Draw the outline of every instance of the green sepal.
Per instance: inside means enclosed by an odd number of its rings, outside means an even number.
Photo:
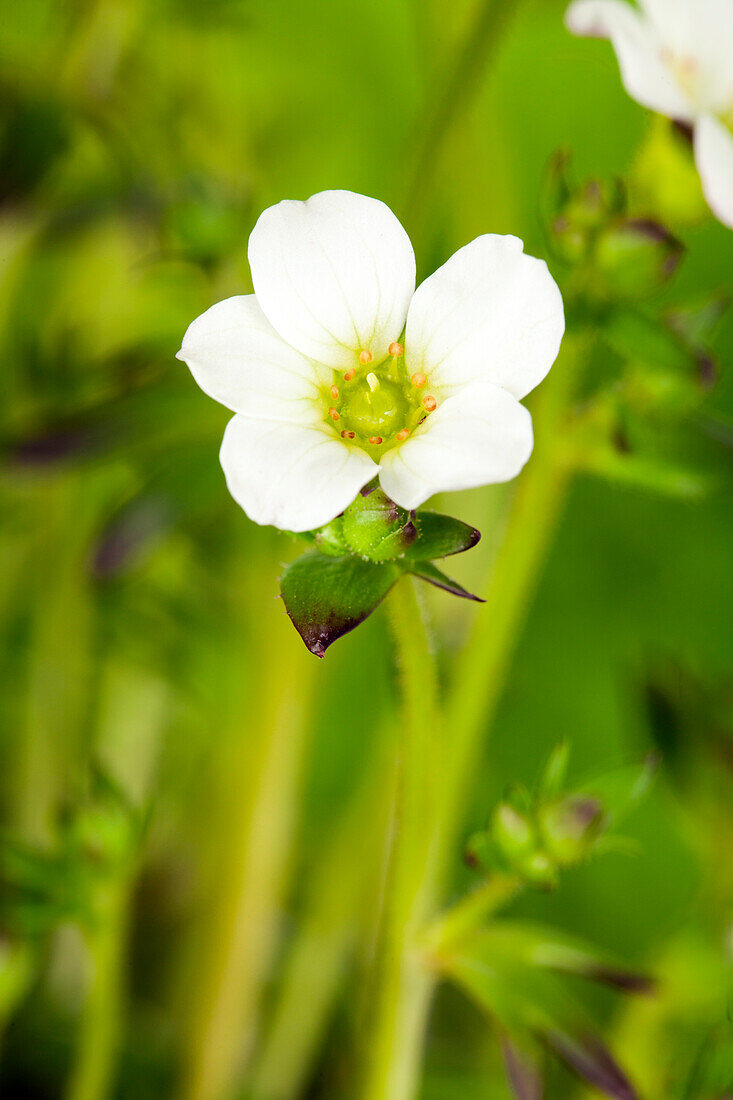
[[[462,598],[477,602],[485,602],[482,598],[471,593],[458,583],[450,578],[429,561],[420,561],[406,565],[406,571],[445,591]]]
[[[416,539],[405,549],[403,557],[407,561],[427,561],[448,556],[469,550],[479,542],[481,536],[478,530],[459,520],[446,515],[430,512],[417,512],[412,519],[417,532]]]
[[[317,550],[310,550],[287,567],[281,578],[281,593],[289,616],[308,649],[318,657],[323,657],[328,647],[337,639],[356,627],[370,615],[400,576],[401,570],[397,564],[390,562],[378,564],[353,555],[337,557],[325,555]]]

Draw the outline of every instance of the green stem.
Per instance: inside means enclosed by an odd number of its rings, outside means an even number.
[[[429,978],[413,945],[428,910],[428,899],[421,882],[425,866],[431,862],[432,827],[437,807],[436,766],[439,720],[434,666],[413,579],[404,577],[392,592],[388,605],[397,651],[397,663],[403,701],[397,766],[398,776],[391,849],[386,872],[384,913],[376,964],[376,989],[373,1024],[368,1030],[367,1069],[363,1100],[406,1100],[414,1094],[418,1077],[424,1021],[413,1013],[413,1005],[428,1005],[422,991]]]
[[[522,887],[522,881],[515,875],[495,874],[467,894],[433,921],[424,937],[428,951],[438,953],[443,949],[453,945],[479,928],[484,921],[513,900]]]
[[[66,1100],[105,1100],[111,1093],[121,1047],[124,957],[127,934],[127,920],[129,893],[127,878],[123,878],[109,885],[98,925],[87,934],[89,970],[88,985],[82,1016],[78,1047],[66,1094]]]

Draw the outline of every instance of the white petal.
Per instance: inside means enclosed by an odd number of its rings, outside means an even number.
[[[404,508],[416,508],[436,492],[465,489],[509,480],[517,475],[531,454],[533,443],[532,424],[529,412],[503,389],[486,383],[477,383],[445,401],[413,436],[400,447],[386,453],[381,462],[380,481],[385,492]]]
[[[733,229],[733,135],[722,122],[710,115],[703,115],[695,125],[694,140],[695,158],[706,199],[716,217],[726,226]]]
[[[624,86],[631,97],[648,108],[674,119],[691,121],[694,115],[694,108],[688,96],[665,59],[667,44],[653,23],[624,0],[576,0],[566,11],[566,25],[573,33],[584,36],[610,38],[616,53]]]
[[[360,489],[377,474],[378,468],[364,452],[341,442],[326,425],[303,426],[289,423],[257,420],[238,415],[227,424],[220,454],[220,458],[230,493],[254,522],[294,531],[302,531],[321,526],[335,517],[352,501]]]
[[[483,235],[462,248],[417,289],[408,314],[405,344],[406,363],[410,372],[423,371],[430,384],[448,394],[465,385],[480,380],[501,386],[518,398],[524,396],[545,377],[556,357],[564,329],[562,297],[544,262],[522,253],[522,242],[513,236]]]
[[[313,404],[318,398],[318,374],[313,364],[287,344],[274,330],[258,305],[254,295],[232,297],[216,304],[192,322],[185,335],[178,357],[188,365],[196,381],[205,393],[234,411],[256,418],[302,421],[311,421]]]
[[[291,345],[318,362],[343,370],[353,366],[360,351],[369,349],[377,362],[386,357],[389,344],[400,336],[415,283],[415,259],[410,241],[399,221],[383,202],[347,191],[326,191],[313,196],[305,202],[285,200],[262,213],[249,239],[249,258],[255,292],[261,307],[277,331]]]

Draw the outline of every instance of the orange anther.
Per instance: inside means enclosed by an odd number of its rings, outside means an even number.
[[[371,362],[373,358],[373,355],[371,351],[367,349],[365,349],[360,352],[359,359],[362,365],[365,365]]]
[[[342,439],[355,439],[355,432],[347,430],[342,430],[340,434]]]
[[[354,377],[356,372],[355,368],[350,368],[345,372],[344,377],[344,381],[348,382]]]
[[[411,381],[413,385],[417,388],[421,388],[425,386],[427,379],[425,375],[421,372],[417,372],[411,376]]]
[[[404,441],[408,437],[410,433],[408,429],[404,428],[397,433],[396,439],[400,441]]]
[[[426,395],[422,401],[423,407],[429,412],[434,411],[437,406],[437,402],[435,398],[430,395]]]
[[[373,436],[368,439],[369,444],[374,445],[380,445],[383,441],[382,437],[378,436]]]
[[[397,342],[394,342],[389,345],[388,352],[393,357],[398,357],[402,355],[404,350],[401,344]]]
[[[338,388],[335,384],[330,387],[330,394],[334,400],[338,398],[339,394]]]
[[[338,421],[340,419],[340,415],[338,411],[334,408],[329,408],[329,414],[334,421]]]

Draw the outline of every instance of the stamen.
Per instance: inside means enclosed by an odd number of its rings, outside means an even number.
[[[404,428],[397,433],[396,438],[399,441],[403,441],[408,438],[410,433],[408,428]]]
[[[377,376],[372,372],[371,372],[366,375],[366,380],[372,393],[375,392],[378,388],[380,384]]]
[[[355,368],[350,368],[345,372],[344,377],[344,382],[348,382],[355,376],[356,372]]]
[[[337,385],[332,385],[330,388],[330,393],[333,399],[337,399],[339,395],[339,391]]]
[[[371,351],[367,349],[365,349],[360,352],[359,358],[360,362],[365,365],[371,362],[373,358],[373,355]]]
[[[329,415],[334,421],[338,421],[340,418],[340,414],[336,409],[332,407],[333,408],[329,408]]]
[[[421,372],[417,372],[411,376],[411,381],[413,385],[417,388],[421,388],[425,386],[427,379],[425,375]]]
[[[368,439],[369,444],[377,446],[382,444],[383,440],[381,436],[373,436]]]
[[[394,342],[389,345],[388,352],[392,357],[398,357],[402,355],[404,350],[402,345],[398,342]]]
[[[437,406],[437,402],[435,398],[430,395],[426,395],[422,400],[422,404],[427,412],[431,412],[435,410]]]
[[[354,439],[356,434],[352,431],[342,430],[340,434],[342,439]]]

